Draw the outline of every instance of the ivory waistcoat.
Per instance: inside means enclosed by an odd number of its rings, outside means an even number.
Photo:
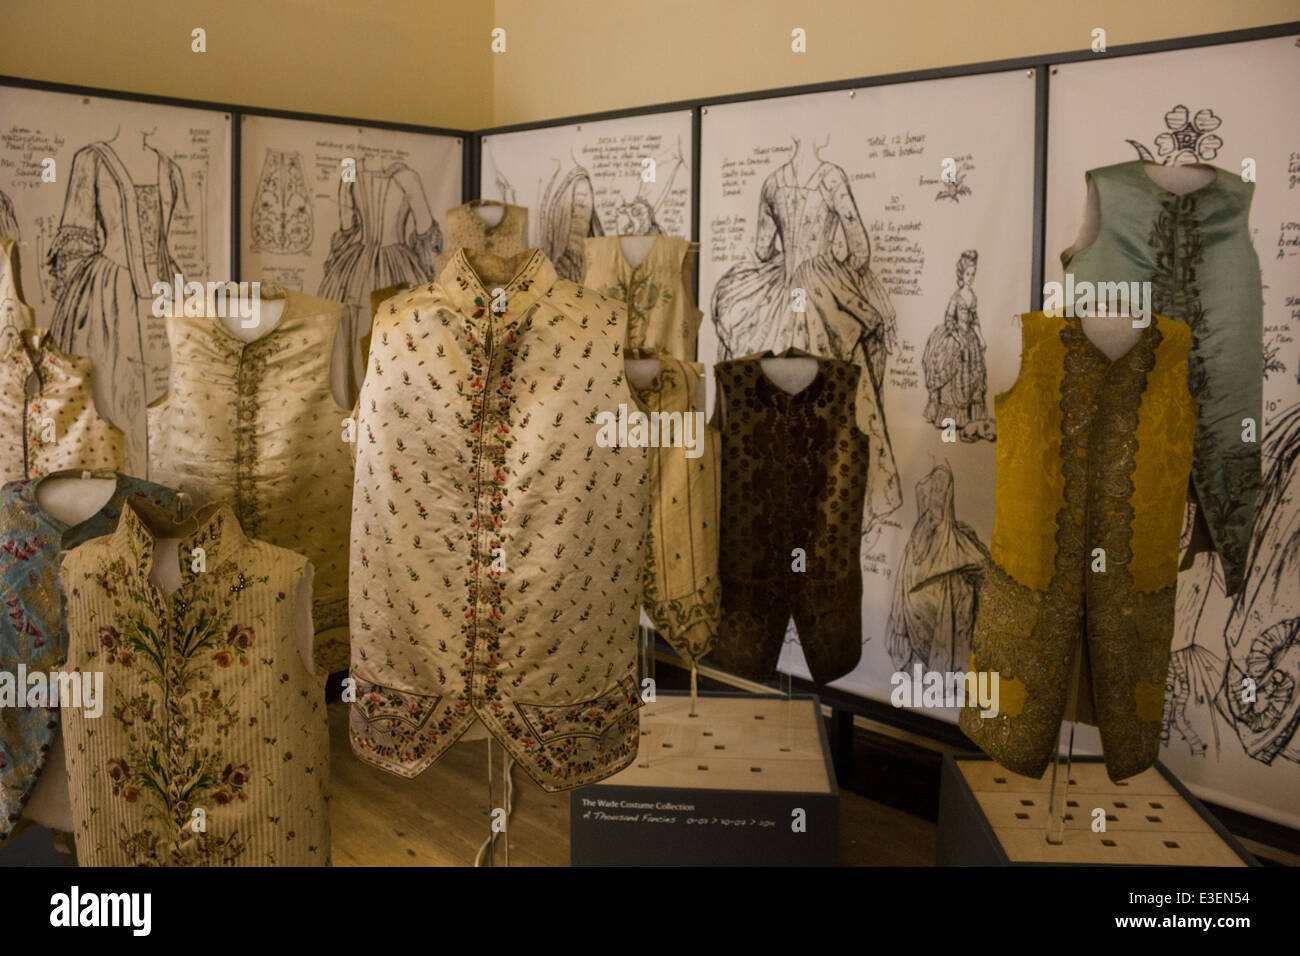
[[[435,282],[391,299],[377,314],[360,404],[352,537],[351,615],[357,699],[352,711],[352,743],[358,757],[401,776],[416,776],[438,758],[477,718],[546,790],[566,789],[606,777],[633,760],[637,745],[636,633],[640,601],[641,543],[646,523],[649,449],[598,445],[600,413],[635,407],[624,375],[625,314],[620,304],[557,276],[549,260],[536,248],[506,259],[461,249]]]
[[[329,865],[328,805],[329,747],[322,672],[314,672],[295,631],[298,594],[308,564],[302,556],[245,536],[228,504],[205,506],[181,526],[154,509],[131,500],[113,532],[68,552],[60,576],[68,599],[69,670],[104,673],[102,715],[91,719],[83,709],[63,708],[63,722],[78,863],[84,866],[185,865]],[[167,596],[149,581],[157,537],[178,537],[182,584]],[[195,570],[194,548],[204,549],[204,569]],[[202,810],[206,831],[195,833],[196,810]]]
[[[92,363],[89,358],[66,354],[56,347],[47,329],[28,329],[8,339],[0,360],[0,458],[4,462],[2,478],[7,481],[41,477],[63,469],[95,469],[122,470],[124,462],[124,434],[97,413],[92,396]]]
[[[73,527],[42,510],[35,494],[39,481],[12,482],[0,490],[0,581],[5,597],[4,615],[0,615],[0,671],[16,676],[19,665],[25,666],[28,673],[48,674],[61,668],[67,658],[68,642],[63,594],[58,581],[63,550],[112,531],[128,498],[140,497],[172,510],[177,505],[173,491],[117,472],[94,472],[94,478],[114,478],[118,487],[102,509]],[[0,843],[9,837],[34,789],[59,728],[58,702],[54,706],[23,707],[0,703]],[[26,702],[27,687],[17,687],[17,694]]]
[[[0,235],[0,343],[21,331],[33,328],[35,324],[34,313],[30,306],[24,301],[21,288],[21,274],[17,241]]]
[[[645,260],[633,267],[624,255],[619,236],[588,238],[584,241],[585,257],[583,284],[626,304],[629,318],[628,343],[629,348],[658,350],[683,361],[694,360],[702,312],[695,305],[691,294],[688,259],[691,249],[689,240],[656,234]]]
[[[343,421],[351,412],[337,404],[331,391],[330,360],[344,305],[286,289],[287,301],[278,323],[249,344],[232,335],[216,317],[179,317],[167,319],[172,368],[169,393],[149,409],[150,478],[191,494],[197,503],[228,499],[247,534],[306,555],[315,568],[313,622],[318,634],[315,653],[319,667],[330,673],[347,669],[350,657],[347,633],[347,554],[351,505],[352,459],[343,435]]]
[[[1261,271],[1249,232],[1249,213],[1254,184],[1218,168],[1211,183],[1184,196],[1165,191],[1147,175],[1140,160],[1089,171],[1100,201],[1100,234],[1086,248],[1061,254],[1064,267],[1079,282],[1151,282],[1151,310],[1189,325],[1192,336],[1188,386],[1199,407],[1192,475],[1199,514],[1222,561],[1227,593],[1238,591],[1245,569],[1261,476],[1260,442],[1263,429],[1263,317]],[[1255,441],[1243,441],[1244,418],[1254,420]]]
[[[998,763],[1025,776],[1040,777],[1056,749],[1078,642],[1083,640],[1083,696],[1091,700],[1110,778],[1118,781],[1152,766],[1157,756],[1171,643],[1180,533],[1198,409],[1185,384],[1191,333],[1187,326],[1157,315],[1126,354],[1112,362],[1084,333],[1077,317],[1057,318],[1039,313],[1023,315],[1022,368],[1014,387],[994,399],[998,426],[994,532],[972,642],[971,670],[999,672],[999,714],[983,718],[976,706],[965,706],[960,716],[961,729]]]
[[[649,524],[645,542],[644,608],[657,629],[680,656],[693,666],[707,653],[716,635],[721,611],[721,593],[718,566],[720,515],[721,434],[695,417],[702,365],[659,354],[660,370],[646,387],[634,390],[644,411],[669,422],[655,433],[678,444],[662,443],[652,451]],[[696,445],[690,456],[683,444],[686,428]]]

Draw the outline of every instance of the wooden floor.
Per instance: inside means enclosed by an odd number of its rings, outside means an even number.
[[[334,866],[471,866],[489,830],[486,740],[458,743],[419,777],[407,781],[369,766],[353,756],[347,739],[347,704],[330,704],[333,798],[330,807]],[[841,790],[840,835],[840,862],[845,865],[933,866],[937,826],[927,821]],[[547,794],[516,767],[514,774],[514,812],[510,823],[511,865],[564,866],[569,862],[569,793]],[[498,843],[498,864],[503,853]]]

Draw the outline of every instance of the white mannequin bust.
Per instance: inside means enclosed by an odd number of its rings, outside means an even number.
[[[506,210],[506,205],[490,200],[481,200],[472,206],[474,214],[485,224],[490,227],[495,227],[503,220]]]
[[[117,488],[116,478],[98,478],[85,471],[82,477],[56,475],[41,480],[36,487],[35,495],[38,506],[49,515],[70,526],[80,524],[100,511],[108,503]],[[23,812],[24,818],[55,830],[72,832],[74,825],[65,769],[65,753],[61,731],[56,733],[46,757],[46,762]]]
[[[818,374],[818,364],[815,358],[798,356],[764,358],[760,360],[760,366],[765,376],[782,391],[791,395],[797,394],[812,384]]]
[[[271,331],[282,317],[287,304],[287,296],[282,292],[263,293],[259,297],[258,322],[250,327],[245,327],[243,318],[237,315],[227,315],[219,317],[223,325],[232,335],[247,343],[254,341]]]
[[[112,497],[117,487],[117,480],[113,478],[95,477],[89,472],[83,472],[81,477],[54,475],[41,480],[36,487],[35,496],[38,505],[43,511],[69,526],[78,525],[98,513]]]
[[[654,244],[655,240],[655,235],[627,235],[619,237],[620,248],[625,259],[632,268],[636,268],[645,260]]]

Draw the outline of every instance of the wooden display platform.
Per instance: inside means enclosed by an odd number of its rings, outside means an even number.
[[[571,798],[571,846],[574,865],[828,865],[836,863],[838,795],[818,701],[812,696],[700,695],[693,717],[687,695],[665,694],[642,708],[639,750],[634,763],[601,783],[575,790]]]
[[[1056,864],[1172,866],[1257,866],[1252,857],[1161,764],[1117,784],[1109,780],[1100,757],[1075,758],[1071,767],[1064,843],[1047,843],[1051,771],[1038,780],[1009,772],[986,757],[945,755],[941,782],[938,865],[1049,865]],[[1105,811],[1106,832],[1092,831],[1096,808]]]

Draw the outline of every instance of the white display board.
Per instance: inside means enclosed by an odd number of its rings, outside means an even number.
[[[144,465],[144,405],[166,391],[168,354],[163,318],[155,315],[153,284],[182,275],[185,281],[222,281],[230,278],[231,218],[231,117],[225,112],[155,105],[114,98],[0,87],[0,231],[19,241],[24,296],[35,311],[37,324],[51,329],[56,346],[94,360],[96,392],[102,410],[126,433],[128,467]]]
[[[1180,575],[1176,626],[1166,712],[1167,740],[1160,757],[1198,795],[1256,815],[1300,827],[1300,379],[1300,117],[1290,93],[1300,87],[1300,45],[1295,36],[1063,65],[1051,74],[1045,280],[1061,280],[1060,252],[1075,241],[1084,212],[1087,169],[1141,158],[1162,162],[1200,162],[1238,173],[1251,161],[1256,179],[1250,229],[1260,260],[1264,284],[1265,416],[1263,435],[1265,494],[1273,504],[1258,514],[1254,536],[1263,546],[1236,609],[1224,593],[1217,561],[1201,561]],[[1262,685],[1284,715],[1276,721],[1279,751],[1267,761],[1247,756],[1232,721],[1216,703],[1228,654],[1228,634],[1239,642],[1238,657],[1252,655]]]
[[[241,117],[241,271],[243,280],[271,282],[348,304],[349,339],[354,347],[370,326],[370,292],[404,282],[417,285],[436,276],[434,259],[445,245],[445,212],[462,201],[462,138],[379,128],[247,115]],[[353,391],[360,381],[359,349],[353,348]]]
[[[794,345],[822,354],[832,323],[840,327],[841,358],[866,366],[878,363],[876,398],[884,424],[871,438],[889,457],[873,455],[862,541],[862,655],[858,667],[833,686],[880,700],[889,700],[893,674],[921,663],[925,670],[966,670],[972,614],[959,622],[955,645],[922,647],[898,638],[901,622],[925,617],[924,602],[939,600],[937,592],[896,587],[929,528],[940,522],[952,531],[953,562],[988,545],[992,533],[995,454],[992,396],[1015,379],[1019,358],[1019,315],[1031,306],[1035,87],[1032,71],[1015,71],[710,106],[702,117],[700,301],[705,313],[698,354],[704,363]],[[792,290],[817,284],[834,289],[835,306],[823,299],[800,315],[790,309]],[[946,434],[941,424],[954,400],[970,411],[982,391],[985,409]],[[803,677],[809,673],[791,625],[780,668]],[[936,586],[971,597],[965,574],[955,571]],[[955,710],[927,710],[929,714],[955,721]],[[946,510],[949,484],[955,509]]]
[[[691,143],[691,112],[675,111],[483,136],[479,195],[528,208],[531,243],[542,248],[564,278],[581,280],[582,240],[590,236],[662,234],[690,238],[692,198]]]

